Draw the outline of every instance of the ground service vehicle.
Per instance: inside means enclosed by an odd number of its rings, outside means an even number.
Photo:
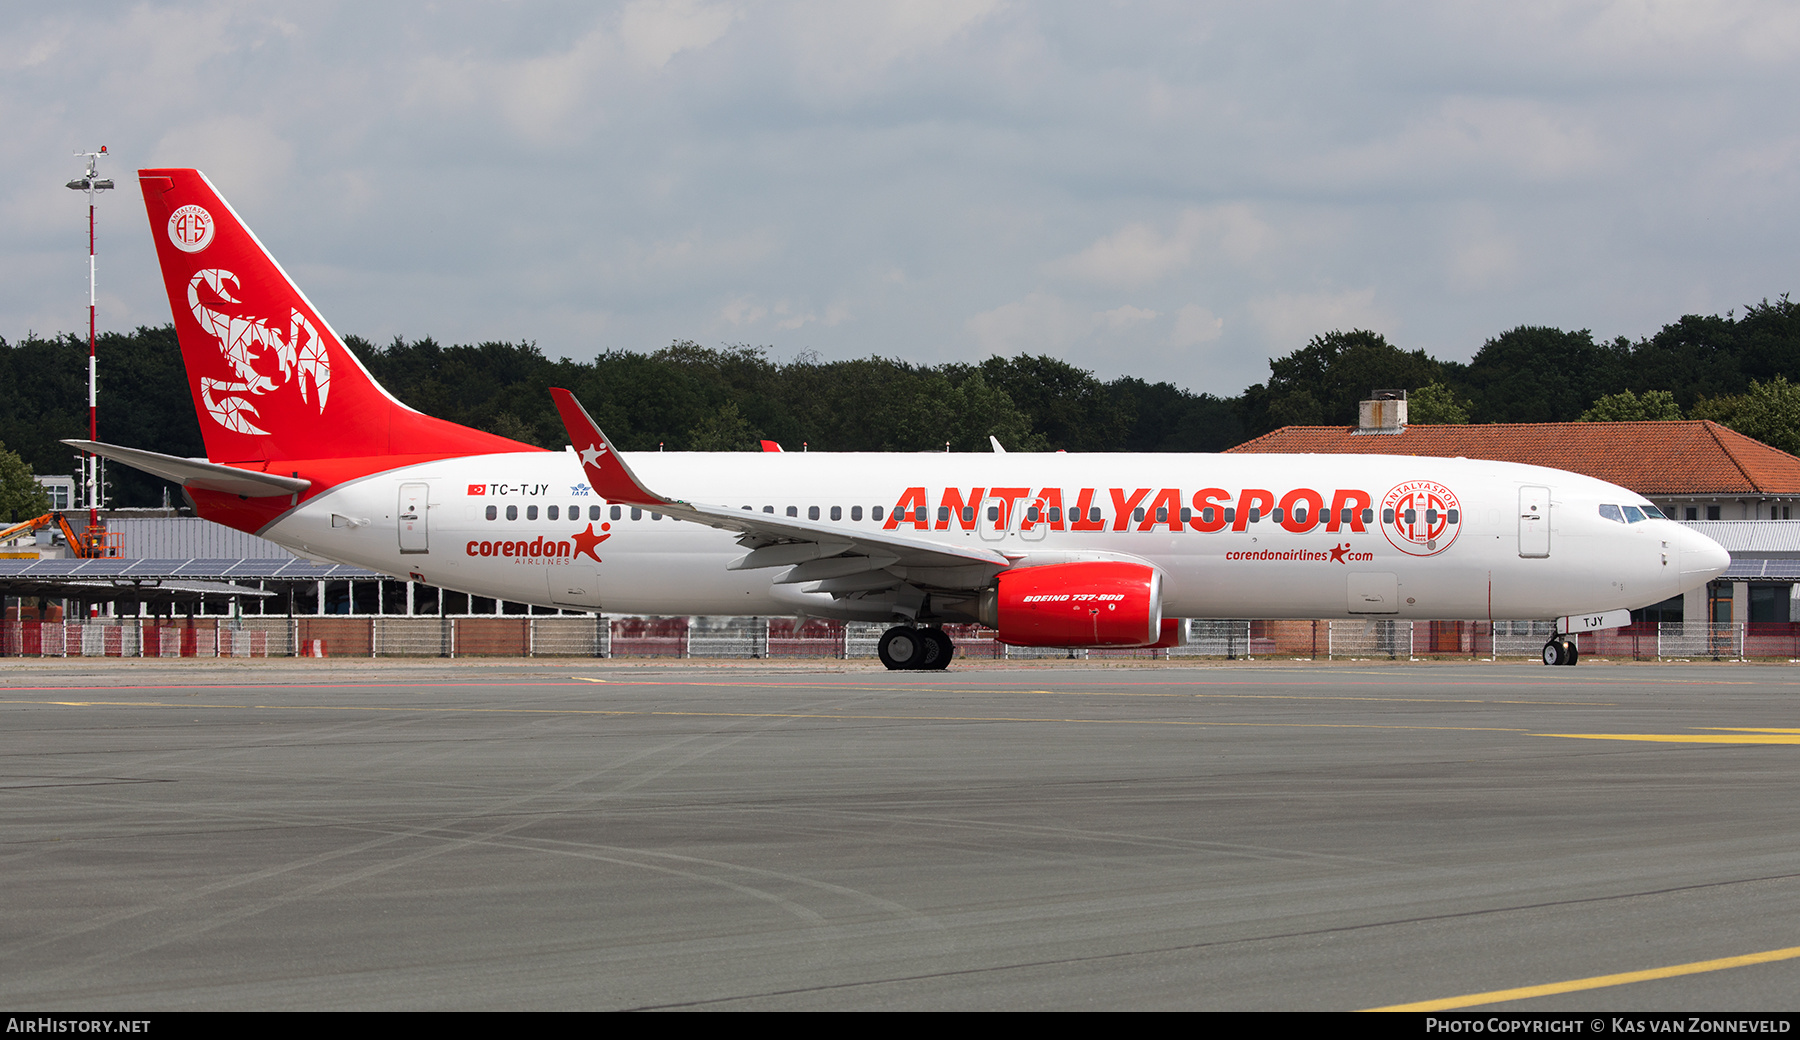
[[[205,177],[192,169],[145,169],[140,181],[205,441],[204,461],[88,442],[68,443],[181,483],[201,516],[269,539],[298,552],[484,596],[545,605],[642,614],[788,614],[894,623],[879,646],[889,668],[943,667],[952,653],[942,622],[982,622],[1015,646],[1130,647],[1169,645],[1181,637],[1178,619],[1200,617],[1564,619],[1563,629],[1625,624],[1629,610],[1682,593],[1724,572],[1730,557],[1713,541],[1666,518],[1635,492],[1555,469],[1477,460],[1421,457],[1026,453],[619,453],[567,391],[553,391],[571,446],[554,453],[424,415],[392,398],[373,379]],[[1560,637],[1545,647],[1546,663],[1573,663],[1573,643]]]
[[[120,555],[119,536],[107,531],[104,526],[90,526],[79,534],[62,511],[53,511],[0,530],[0,545],[5,545],[25,535],[50,530],[62,534],[72,556],[83,559],[116,557]]]

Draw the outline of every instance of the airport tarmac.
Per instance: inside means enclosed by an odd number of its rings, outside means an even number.
[[[627,665],[604,662],[71,662],[0,662],[1,1003],[18,1010],[860,1008],[1359,1009],[1525,989],[1475,1009],[1696,1010],[1792,1009],[1800,981],[1800,668],[1756,665],[1248,664],[1193,667],[957,667],[945,673],[891,673],[858,665]],[[1546,994],[1532,987],[1779,950],[1786,958]]]

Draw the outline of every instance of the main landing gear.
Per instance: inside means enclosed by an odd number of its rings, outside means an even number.
[[[1577,663],[1580,655],[1577,645],[1572,639],[1558,637],[1545,644],[1543,651],[1543,663],[1548,666],[1555,665],[1573,666]]]
[[[954,653],[954,646],[950,638],[939,628],[918,628],[897,626],[884,633],[878,645],[878,657],[889,670],[941,670],[947,667]]]

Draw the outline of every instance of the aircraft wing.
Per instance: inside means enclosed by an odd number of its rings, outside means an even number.
[[[948,545],[884,531],[860,531],[720,505],[697,504],[660,495],[642,483],[570,391],[554,387],[550,390],[591,485],[607,501],[649,509],[679,519],[740,533],[739,543],[751,551],[729,565],[732,570],[787,567],[775,580],[776,584],[819,583],[816,591],[848,594],[906,582],[928,588],[979,589],[1014,561],[992,549]]]

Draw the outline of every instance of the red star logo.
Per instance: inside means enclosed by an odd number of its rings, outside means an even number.
[[[595,534],[593,523],[589,523],[585,532],[577,532],[572,537],[575,544],[574,555],[578,556],[584,554],[589,556],[596,562],[602,562],[594,551],[600,543],[610,538],[610,534]]]
[[[1330,552],[1329,562],[1348,563],[1345,559],[1345,554],[1350,547],[1350,543],[1344,543],[1333,548]]]

